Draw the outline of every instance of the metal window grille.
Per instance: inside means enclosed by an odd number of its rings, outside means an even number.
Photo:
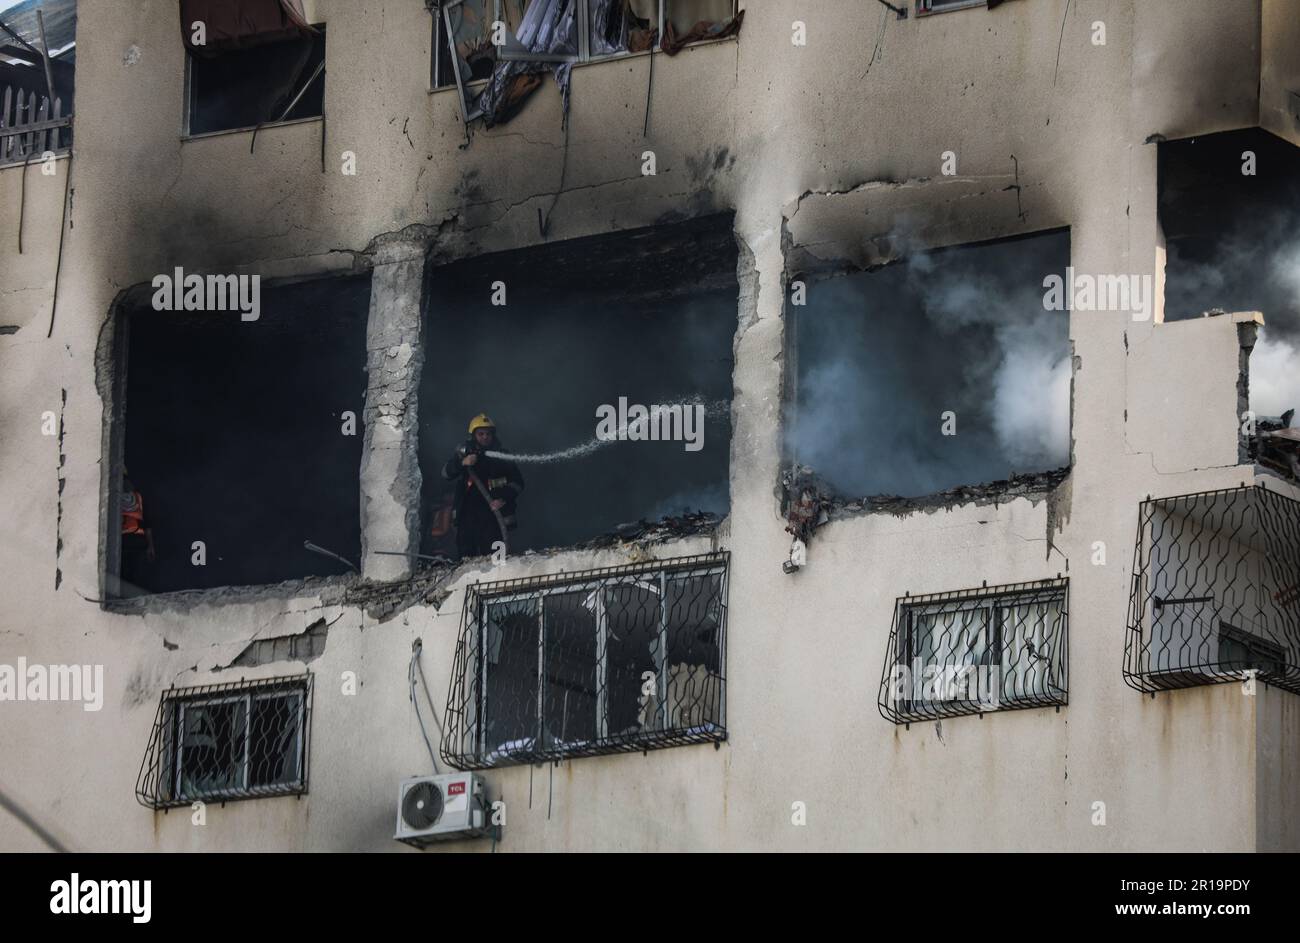
[[[725,740],[725,641],[728,553],[722,552],[547,577],[476,584],[467,589],[446,712],[447,727],[441,752],[447,764],[465,770]]]
[[[167,690],[162,695],[135,791],[140,804],[156,809],[187,805],[194,801],[225,801],[306,793],[312,687],[311,673],[299,676]]]
[[[1140,504],[1124,662],[1124,678],[1131,687],[1148,692],[1243,680],[1251,676],[1294,693],[1300,693],[1300,503],[1260,485],[1147,500]]]
[[[993,711],[1067,705],[1068,701],[1068,579],[1056,579],[897,599],[877,704],[884,718],[898,724]]]

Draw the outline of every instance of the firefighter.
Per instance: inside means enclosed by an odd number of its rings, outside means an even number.
[[[146,563],[153,563],[156,558],[153,531],[145,512],[142,496],[132,483],[124,468],[121,483],[120,501],[121,505],[121,560],[120,573],[123,580],[138,585]]]
[[[486,455],[487,451],[505,451],[496,436],[495,423],[485,414],[479,414],[470,421],[468,429],[471,438],[459,447],[443,468],[443,478],[456,482],[453,516],[456,528],[457,553],[461,559],[492,554],[495,541],[506,541],[507,536],[502,529],[513,530],[516,526],[516,501],[525,484],[516,463]],[[490,498],[485,501],[484,490]]]

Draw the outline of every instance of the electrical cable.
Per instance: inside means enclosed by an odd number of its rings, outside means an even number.
[[[423,722],[415,692],[415,678],[416,668],[422,648],[422,640],[418,637],[413,643],[411,660],[408,666],[409,697],[414,707],[421,733],[429,753],[435,775],[440,775],[435,753]],[[434,721],[438,724],[440,736],[442,736],[442,727],[434,711]],[[424,680],[423,673],[421,667],[420,672],[422,683]],[[426,695],[428,690],[426,681],[425,685]],[[432,713],[432,700],[430,706]]]

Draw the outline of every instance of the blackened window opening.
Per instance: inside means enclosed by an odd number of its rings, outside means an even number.
[[[518,527],[508,531],[508,552],[569,545],[615,531],[622,524],[707,512],[723,517],[729,509],[730,404],[737,304],[736,251],[730,215],[489,255],[431,270],[425,360],[420,397],[424,553],[457,556],[457,529],[474,520],[487,530],[478,554],[500,538],[500,526],[486,514],[470,519],[463,506],[481,499],[473,482],[459,474],[449,482],[443,475],[455,450],[469,439],[468,420],[484,412],[496,425],[497,451],[550,458],[517,462],[525,486],[511,506]],[[598,410],[682,404],[665,425],[681,434],[678,439],[633,441],[631,424],[626,425],[625,439],[592,444],[599,432]],[[461,505],[460,519],[452,525],[452,509]],[[504,481],[505,470],[487,471]]]
[[[957,487],[1068,467],[1071,369],[1068,312],[1046,309],[1044,279],[1051,274],[1064,278],[1070,258],[1068,229],[985,243],[915,253],[882,268],[818,280],[794,277],[786,310],[791,320],[795,377],[786,422],[786,444],[791,462],[810,468],[841,497],[886,496],[921,497]],[[806,287],[806,304],[795,304],[796,282]]]
[[[1263,312],[1265,323],[1250,358],[1250,408],[1263,415],[1276,416],[1300,405],[1300,149],[1262,129],[1253,128],[1158,144],[1158,216],[1166,247],[1164,313],[1166,322],[1196,317],[1209,310]]]
[[[317,25],[312,35],[222,52],[212,56],[190,55],[188,133],[194,135],[219,131],[254,127],[260,124],[317,117],[323,114],[324,94],[324,74],[316,72],[325,61],[325,26]]]
[[[239,311],[154,311],[149,304],[126,311],[127,361],[124,462],[128,486],[114,481],[110,499],[123,503],[122,523],[119,595],[265,583],[349,572],[347,564],[304,548],[308,540],[356,564],[360,554],[360,468],[365,387],[365,334],[369,303],[369,276],[325,279],[275,287],[261,286],[259,319],[244,322]],[[150,560],[145,530],[151,531],[155,553]],[[142,520],[130,508],[138,501],[142,506]]]

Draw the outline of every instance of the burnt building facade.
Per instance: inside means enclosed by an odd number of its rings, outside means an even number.
[[[11,585],[0,611],[0,790],[61,845],[86,850],[399,850],[405,781],[472,770],[485,790],[465,799],[498,832],[445,846],[468,850],[718,849],[1297,850],[1300,841],[1300,490],[1287,459],[1297,370],[1300,203],[1300,19],[1291,0],[830,2],[266,0],[255,17],[227,23],[212,2],[75,3],[75,113],[45,143],[7,123],[0,135],[0,495],[11,511],[0,558]],[[489,554],[458,559],[453,511],[509,493],[498,541]],[[59,666],[102,668],[100,689],[51,698]],[[0,812],[0,847],[38,849],[46,839]],[[498,436],[476,450],[471,424],[482,413]]]

